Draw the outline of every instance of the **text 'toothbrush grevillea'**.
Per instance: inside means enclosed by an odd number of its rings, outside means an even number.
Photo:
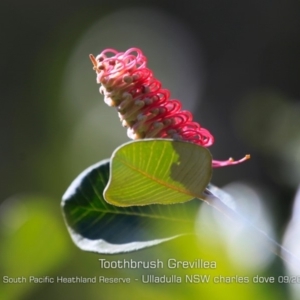
[[[100,93],[104,95],[104,100],[107,105],[116,107],[123,126],[128,128],[127,131],[128,137],[132,139],[155,138],[170,138],[176,140],[191,142],[199,145],[205,147],[212,145],[214,141],[212,134],[198,123],[193,121],[193,116],[189,111],[181,110],[181,105],[180,101],[174,99],[170,99],[170,91],[162,88],[160,81],[155,78],[152,71],[146,66],[147,61],[141,50],[137,48],[132,48],[124,52],[119,52],[113,49],[107,49],[103,51],[97,56],[89,55],[97,75],[97,82],[101,84]],[[250,154],[235,162],[232,158],[225,161],[212,160],[212,167],[219,167],[237,164],[250,158]]]

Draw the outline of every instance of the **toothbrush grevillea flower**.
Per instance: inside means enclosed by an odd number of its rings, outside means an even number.
[[[89,55],[97,75],[97,83],[101,84],[100,93],[104,95],[104,100],[107,105],[116,107],[123,126],[128,128],[127,133],[128,137],[132,139],[155,138],[170,138],[176,140],[188,141],[204,147],[207,147],[213,144],[214,139],[210,132],[198,123],[193,121],[193,116],[189,111],[181,110],[181,105],[180,101],[174,99],[170,99],[170,91],[162,88],[160,81],[155,78],[152,71],[146,67],[147,60],[140,49],[136,48],[132,48],[124,52],[119,52],[113,49],[106,49],[97,56]],[[212,167],[219,167],[237,164],[251,158],[247,154],[242,160],[235,161],[231,158],[226,161],[219,161],[213,160]]]

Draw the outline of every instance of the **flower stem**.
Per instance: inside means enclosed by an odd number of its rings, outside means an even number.
[[[248,220],[238,212],[230,207],[222,201],[221,196],[222,192],[218,191],[218,195],[216,195],[206,188],[205,192],[205,196],[203,200],[209,205],[211,206],[233,221],[238,224],[246,224],[248,227],[256,237],[261,238],[265,245],[268,249],[290,265],[294,267],[297,266],[300,268],[300,259],[295,255],[287,249],[273,239],[265,232],[256,226],[250,221]]]

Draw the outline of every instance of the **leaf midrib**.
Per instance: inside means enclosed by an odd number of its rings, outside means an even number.
[[[155,177],[151,176],[143,171],[134,167],[135,166],[131,165],[117,156],[116,155],[114,159],[116,159],[118,160],[129,168],[137,172],[154,181],[155,181],[163,186],[176,191],[183,194],[190,196],[194,198],[199,198],[199,196],[192,193],[187,190],[181,190],[181,189],[169,184],[164,181],[162,181]]]
[[[78,206],[76,207],[81,208],[86,211],[93,212],[100,212],[102,213],[123,215],[134,216],[149,218],[159,219],[169,221],[177,222],[181,222],[190,223],[194,221],[188,220],[175,218],[171,218],[157,215],[141,213],[133,212],[123,212],[119,211],[107,210],[97,208],[97,209],[94,208],[90,209],[84,206]]]

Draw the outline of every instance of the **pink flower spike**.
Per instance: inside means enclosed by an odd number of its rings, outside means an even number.
[[[123,127],[127,127],[127,136],[132,139],[155,138],[167,138],[190,142],[204,147],[208,147],[212,145],[214,141],[212,134],[198,123],[194,122],[192,114],[188,111],[182,110],[180,101],[174,99],[170,99],[170,91],[162,88],[160,81],[155,78],[152,71],[146,67],[148,61],[139,48],[131,48],[125,52],[119,52],[113,49],[107,49],[95,57],[90,54],[90,58],[97,75],[97,83],[102,84],[99,90],[104,96],[104,100],[107,105],[116,107]],[[219,167],[237,164],[251,158],[247,155],[243,159],[236,161],[232,159],[225,161],[213,161],[212,166]]]
[[[245,157],[241,159],[236,161],[232,158],[230,158],[226,161],[221,161],[213,160],[212,163],[212,167],[214,168],[221,167],[225,166],[234,165],[241,163],[249,159],[250,159],[251,156],[248,154],[246,155],[245,156]]]

